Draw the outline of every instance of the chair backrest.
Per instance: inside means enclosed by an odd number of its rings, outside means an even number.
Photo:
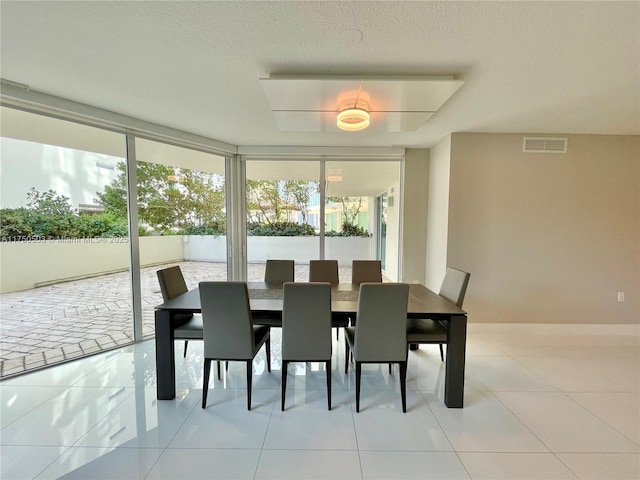
[[[247,286],[245,282],[200,282],[199,287],[201,302],[203,322],[204,358],[239,359],[245,359],[252,358],[254,351],[254,340],[250,307]]]
[[[353,353],[355,361],[364,361],[396,362],[406,360],[407,353],[406,330],[406,325],[409,289],[409,285],[402,283],[362,283],[360,287],[355,332],[355,343],[353,347]]]
[[[466,292],[470,277],[470,273],[451,268],[448,267],[440,289],[439,294],[454,303],[460,308],[462,307]]]
[[[339,283],[338,266],[338,260],[311,260],[309,264],[309,282],[320,282]]]
[[[382,282],[381,264],[381,260],[352,260],[352,283],[357,284],[368,282]]]
[[[269,259],[266,261],[265,276],[265,282],[272,284],[282,284],[285,282],[293,282],[295,279],[294,270],[295,268],[293,260],[273,260]]]
[[[183,275],[179,266],[174,266],[157,271],[157,275],[159,282],[163,298],[165,302],[170,300],[188,291]]]
[[[327,360],[331,358],[332,341],[331,332],[331,284],[326,282],[302,283],[285,282],[284,287],[284,294],[282,318],[282,358],[286,360],[307,360],[316,361]]]

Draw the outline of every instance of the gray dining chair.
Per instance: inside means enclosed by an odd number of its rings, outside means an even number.
[[[406,342],[406,325],[409,289],[409,285],[401,283],[362,283],[360,287],[355,327],[345,327],[345,375],[348,371],[349,359],[349,352],[352,351],[356,369],[356,412],[360,411],[361,369],[363,363],[398,363],[400,367],[400,381],[402,405],[402,410],[406,413],[406,379],[408,346]]]
[[[334,284],[339,283],[338,264],[338,260],[311,260],[309,264],[309,282],[328,282]]]
[[[441,361],[444,361],[443,344],[447,344],[448,334],[448,326],[445,322],[429,319],[409,319],[407,322],[407,342],[409,345],[428,344],[438,344],[440,351]],[[451,301],[461,308],[463,304],[470,277],[470,273],[448,267],[440,289],[439,295]]]
[[[310,260],[309,265],[309,282],[328,282],[332,284],[338,284],[339,282],[338,260]],[[336,339],[339,339],[339,326],[336,329]],[[344,324],[345,327],[349,322],[347,319]]]
[[[166,302],[188,291],[188,289],[181,270],[179,266],[175,266],[162,269],[157,271],[157,277],[160,285],[163,301]],[[178,321],[184,322],[174,329],[174,338],[177,340],[185,340],[183,356],[186,357],[188,344],[189,340],[203,340],[203,323],[201,314],[183,313],[177,313],[174,318]]]
[[[285,282],[284,287],[283,312],[282,317],[282,374],[281,411],[285,410],[286,389],[288,366],[290,362],[325,362],[328,407],[331,411],[331,361],[332,351],[331,328],[331,285],[325,282],[303,283]]]
[[[293,260],[283,260],[267,259],[266,264],[264,282],[270,284],[279,284],[281,285],[286,282],[293,282],[295,279],[295,265]]]
[[[352,283],[357,284],[368,282],[382,282],[381,260],[352,260]]]
[[[247,391],[247,408],[251,410],[251,402],[253,359],[264,344],[266,348],[267,368],[271,372],[270,339],[270,326],[253,326],[246,282],[200,282],[199,287],[204,329],[204,370],[202,408],[206,407],[211,364],[211,360],[242,361],[246,362]],[[220,380],[220,366],[218,362],[218,377]]]

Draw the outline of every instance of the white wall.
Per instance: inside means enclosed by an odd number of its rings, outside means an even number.
[[[184,258],[187,261],[202,261],[226,263],[227,259],[226,248],[226,236],[220,236],[216,237],[208,235],[187,235],[183,236]]]
[[[30,289],[38,286],[129,269],[129,246],[127,238],[96,238],[73,242],[51,240],[39,242],[0,242],[0,293]],[[140,257],[142,266],[179,261],[183,261],[182,236],[177,236],[140,237]]]
[[[451,153],[451,136],[447,136],[431,149],[429,161],[428,194],[427,233],[425,283],[427,287],[438,292],[447,267],[447,253],[449,210],[450,157]]]
[[[464,307],[473,322],[590,323],[597,324],[639,324],[640,317],[640,136],[569,135],[568,154],[531,154],[522,152],[522,134],[452,134],[451,153],[448,264],[472,272]],[[625,291],[626,301],[618,304],[617,291]],[[432,152],[432,174],[438,165]]]
[[[319,237],[312,237],[248,236],[247,241],[247,258],[249,263],[256,262],[263,262],[269,259],[291,259],[298,263],[308,263],[310,259],[317,259],[319,254]],[[352,259],[373,259],[372,252],[373,237],[325,237],[325,258],[337,260],[340,265],[351,265]],[[185,260],[195,261],[226,262],[226,237],[200,236],[184,236]]]
[[[26,206],[26,195],[32,187],[41,192],[53,189],[59,194],[70,198],[71,205],[75,208],[80,204],[93,204],[98,192],[102,192],[117,176],[116,164],[123,158],[43,144],[2,137],[0,141],[0,205],[4,208],[13,208]],[[97,164],[114,167],[113,169],[103,168]]]
[[[338,260],[339,265],[351,266],[353,260],[367,260],[375,258],[373,246],[374,241],[374,237],[325,237],[325,259]]]

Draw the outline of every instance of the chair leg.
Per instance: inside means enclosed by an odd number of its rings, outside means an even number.
[[[406,384],[407,366],[407,362],[400,362],[400,381],[401,391],[402,407],[403,413],[406,413]]]
[[[252,381],[252,360],[248,360],[247,363],[247,400],[247,406],[248,410],[251,410],[251,403]]]
[[[217,364],[217,372],[218,380],[221,380],[221,371],[220,362],[218,359]],[[227,361],[227,365],[228,367],[228,363]]]
[[[282,390],[281,397],[281,411],[284,411],[285,407],[286,389],[287,376],[288,366],[289,361],[285,360],[282,360],[281,377],[282,378],[281,383]]]
[[[339,340],[339,328],[336,328],[336,340]]]
[[[441,359],[441,361],[444,361],[443,348],[443,344],[439,344],[440,353]]]
[[[183,357],[186,357],[188,344],[188,340],[185,340],[184,347]]]
[[[326,363],[327,388],[328,404],[328,410],[331,410],[331,360],[327,360]]]
[[[266,340],[265,344],[266,348],[267,365],[267,369],[270,374],[271,370],[271,342],[270,337]]]
[[[207,396],[211,365],[211,360],[205,358],[204,361],[203,389],[202,400],[202,410],[206,407]]]
[[[359,412],[360,406],[360,398],[361,376],[361,362],[356,361],[356,412]]]
[[[389,373],[391,376],[392,372],[392,363],[389,363],[388,366]]]
[[[346,339],[346,335],[345,338],[345,374],[349,373],[348,372],[349,356],[350,352],[349,345]]]

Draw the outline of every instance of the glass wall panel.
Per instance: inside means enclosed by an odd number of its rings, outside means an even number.
[[[124,135],[8,108],[1,108],[2,137],[0,147],[0,205],[1,209],[0,280],[0,374],[5,377],[133,341],[132,301],[129,268],[129,252],[126,195],[119,198],[125,209],[112,209],[107,190],[119,175],[126,156],[126,141]]]
[[[319,210],[320,202],[319,187],[320,161],[260,161],[246,161],[247,235],[247,272],[248,281],[263,281],[266,259],[293,259],[296,263],[296,279],[300,281],[308,281],[308,263],[310,259],[318,259],[320,254],[319,246],[320,216]]]
[[[139,221],[143,330],[145,336],[154,333],[154,306],[163,302],[156,272],[160,269],[176,265],[180,267],[188,289],[196,288],[200,281],[227,280],[225,181],[225,161],[223,157],[143,139],[136,139],[138,214]]]
[[[325,259],[338,259],[339,265],[348,267],[354,259],[377,259],[384,260],[383,270],[386,278],[395,282],[398,277],[399,227],[399,203],[393,200],[399,192],[400,184],[400,161],[327,161],[325,165],[325,226],[326,230],[325,247]],[[386,241],[380,242],[379,236],[381,227],[376,208],[376,198],[382,195],[387,195],[387,206],[385,212],[386,224]],[[341,282],[350,282],[350,271],[345,268],[340,268]]]

